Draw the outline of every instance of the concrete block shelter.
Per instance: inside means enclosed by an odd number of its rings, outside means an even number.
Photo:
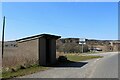
[[[29,54],[30,52],[32,56],[33,53],[33,55],[37,53],[39,55],[35,56],[38,57],[39,63],[39,65],[46,66],[47,65],[54,64],[56,61],[56,41],[59,37],[60,39],[60,36],[58,36],[47,34],[40,34],[42,35],[37,35],[25,38],[24,38],[17,40],[16,41],[18,45],[20,51],[18,52],[24,52],[24,54]]]

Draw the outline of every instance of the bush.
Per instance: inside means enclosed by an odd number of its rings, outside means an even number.
[[[60,45],[59,46],[57,49],[58,52],[71,53],[78,53],[82,52],[82,46],[82,45],[75,43],[64,43]],[[84,45],[84,51],[83,49],[84,52],[88,52],[89,50],[88,51],[88,46],[86,45]]]
[[[66,62],[67,61],[67,57],[65,56],[59,56],[58,61],[61,62]]]
[[[22,65],[21,64],[20,69],[26,69],[28,67],[26,65]]]
[[[18,69],[14,67],[12,68],[11,69],[12,72],[16,72]]]

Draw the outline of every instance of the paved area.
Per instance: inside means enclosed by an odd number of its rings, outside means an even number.
[[[72,64],[74,65],[74,66],[60,67],[54,67],[48,70],[36,73],[29,75],[27,75],[19,78],[118,78],[118,53],[116,52],[111,52],[107,53],[93,54],[89,54],[91,55],[99,55],[104,56],[104,58],[92,59],[93,60],[84,61]],[[77,65],[81,64],[82,62],[82,65],[80,66],[75,66]]]
[[[88,77],[93,78],[118,78],[118,54],[109,54],[111,55],[107,56],[104,58],[100,60],[96,63],[96,67],[95,65],[93,70],[94,71],[92,71],[90,76]]]

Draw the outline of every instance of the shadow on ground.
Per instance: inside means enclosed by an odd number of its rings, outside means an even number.
[[[64,67],[68,68],[66,67],[77,67],[75,68],[80,67],[78,68],[82,67],[88,63],[89,62],[77,62],[66,60],[68,61],[62,62],[57,62],[56,64],[48,66],[51,67],[56,67],[57,68]]]

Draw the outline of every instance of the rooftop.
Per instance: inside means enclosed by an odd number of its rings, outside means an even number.
[[[48,34],[39,34],[41,35],[37,35],[24,38],[16,40],[17,42],[21,41],[19,42],[24,41],[36,39],[42,37],[49,39],[57,39],[62,37],[60,36],[59,36]]]

